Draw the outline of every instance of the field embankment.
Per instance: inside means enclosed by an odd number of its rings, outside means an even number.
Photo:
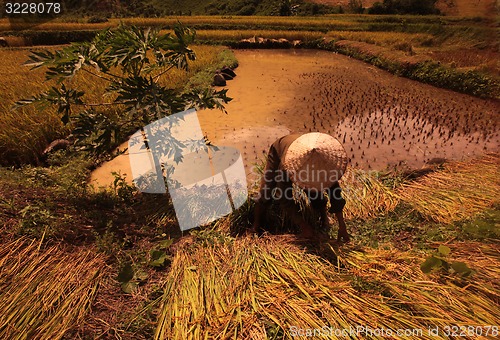
[[[302,17],[247,17],[243,16],[219,17],[200,16],[182,18],[183,23],[198,30],[198,40],[203,43],[228,45],[237,48],[284,48],[297,47],[330,49],[356,57],[397,74],[445,88],[469,94],[487,97],[498,97],[500,73],[497,32],[488,18],[469,18],[424,16],[336,15],[334,16]],[[91,39],[97,30],[109,27],[116,27],[120,22],[147,27],[159,27],[170,29],[178,18],[126,18],[121,20],[113,19],[103,23],[89,24],[84,19],[73,22],[56,21],[45,23],[27,30],[22,30],[23,26],[13,26],[6,20],[0,21],[0,31],[4,32],[7,41],[15,47],[23,43],[38,45],[51,45]],[[323,39],[329,41],[349,40],[351,48],[331,46],[324,43]]]
[[[367,62],[397,75],[427,83],[435,86],[481,97],[500,98],[500,83],[494,78],[473,70],[461,71],[454,68],[444,66],[438,61],[434,61],[432,57],[428,55],[413,55],[362,42],[341,40],[334,43],[333,47],[326,45],[325,49],[332,49],[339,52]],[[411,45],[407,45],[407,49],[411,49]]]

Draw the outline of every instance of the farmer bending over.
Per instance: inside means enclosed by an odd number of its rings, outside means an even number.
[[[301,188],[308,197],[312,208],[320,213],[321,229],[327,231],[330,227],[327,214],[327,200],[324,194],[327,193],[330,201],[329,211],[335,215],[339,223],[338,241],[348,242],[349,238],[342,212],[345,202],[341,195],[341,190],[338,181],[346,170],[347,162],[346,152],[338,140],[327,134],[315,132],[304,134],[291,134],[280,138],[270,147],[266,165],[262,179],[259,194],[256,200],[252,232],[257,232],[261,229],[267,208],[273,199],[279,202],[280,207],[290,216],[292,221],[301,228],[300,237],[311,239],[316,231],[303,217],[294,201],[292,183]]]

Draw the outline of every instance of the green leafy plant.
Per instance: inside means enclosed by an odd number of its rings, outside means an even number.
[[[50,211],[46,209],[42,206],[34,205],[28,205],[19,212],[21,218],[20,218],[17,230],[17,233],[23,235],[29,235],[33,236],[37,238],[44,238],[47,236],[51,236],[55,231],[55,223],[56,219]]]
[[[117,281],[120,282],[122,291],[129,294],[134,293],[140,283],[146,280],[148,276],[147,273],[141,270],[134,270],[131,263],[126,263],[121,269],[117,277]]]
[[[55,106],[63,123],[72,127],[72,137],[80,148],[97,155],[108,152],[132,132],[155,120],[189,108],[216,108],[224,110],[224,104],[231,100],[226,95],[227,90],[201,89],[197,88],[180,91],[162,84],[161,79],[175,69],[188,70],[188,62],[196,59],[194,51],[187,46],[195,40],[195,31],[178,23],[174,29],[174,34],[162,34],[159,30],[143,29],[133,26],[121,26],[114,30],[108,29],[100,32],[89,42],[75,43],[56,51],[34,51],[26,64],[34,69],[47,66],[46,79],[55,81],[56,85],[45,92],[17,102],[18,106],[33,104],[42,109],[48,106]],[[95,80],[106,85],[98,88],[103,92],[96,96],[94,92],[92,98],[103,98],[97,102],[90,101],[84,88],[76,88],[78,82],[71,82],[75,75],[83,73],[86,80]]]
[[[132,201],[134,195],[137,191],[137,189],[126,181],[126,175],[122,175],[121,173],[117,172],[111,172],[114,177],[113,186],[113,190],[114,192],[122,201],[131,203],[130,202]]]
[[[451,249],[444,245],[440,245],[435,253],[429,257],[420,265],[420,269],[427,274],[435,270],[442,270],[448,273],[452,274],[456,273],[463,277],[471,276],[473,270],[469,268],[466,263],[462,262],[450,262],[447,258],[451,251]]]
[[[167,239],[159,242],[156,249],[151,250],[150,255],[151,259],[149,263],[151,266],[156,267],[158,268],[163,267],[168,263],[170,263],[171,259],[169,255],[167,254],[166,250],[172,245],[173,241],[173,239]]]

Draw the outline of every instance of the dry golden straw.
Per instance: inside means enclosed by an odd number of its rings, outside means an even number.
[[[497,154],[490,154],[478,160],[473,160],[465,162],[455,162],[447,164],[444,170],[430,174],[419,180],[403,186],[398,192],[401,199],[409,204],[424,217],[442,223],[449,223],[468,218],[481,211],[499,202],[500,183],[499,158]]]
[[[453,258],[466,260],[476,272],[471,283],[463,287],[444,277],[425,276],[418,267],[424,257],[394,250],[376,250],[370,248],[337,252],[339,266],[330,263],[295,246],[285,236],[259,238],[245,238],[196,243],[179,250],[174,259],[166,284],[155,339],[266,339],[270,333],[279,334],[278,338],[292,339],[291,327],[318,329],[328,325],[334,329],[347,329],[359,326],[392,329],[422,329],[422,335],[413,338],[432,339],[426,334],[429,327],[452,325],[498,325],[500,321],[497,311],[500,291],[498,246],[473,243],[452,248]]]
[[[386,213],[393,210],[399,202],[399,198],[386,186],[378,179],[375,172],[369,172],[348,168],[347,172],[340,181],[342,189],[342,195],[346,201],[346,205],[344,209],[344,214],[347,219],[375,217],[375,216]]]
[[[39,250],[39,244],[22,239],[0,245],[0,339],[61,339],[66,332],[81,322],[89,310],[91,304],[96,295],[104,263],[100,258],[87,251],[70,254],[63,253],[56,245],[47,249]]]

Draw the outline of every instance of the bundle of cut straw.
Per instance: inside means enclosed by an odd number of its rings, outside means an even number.
[[[367,329],[396,329],[422,330],[421,334],[405,337],[416,339],[436,338],[428,334],[428,327],[456,325],[472,325],[477,326],[498,325],[500,321],[497,313],[500,290],[497,283],[500,279],[498,269],[499,264],[498,247],[475,244],[453,250],[454,256],[468,257],[468,261],[479,260],[479,266],[472,264],[477,273],[471,283],[463,288],[439,277],[433,280],[421,272],[419,265],[424,259],[409,253],[390,250],[337,251],[340,266],[334,265],[291,244],[289,238],[272,236],[258,239],[244,238],[214,244],[179,250],[173,261],[166,283],[155,339],[266,339],[271,333],[285,339],[291,339],[297,329],[323,330],[330,331],[328,338],[344,338],[334,330],[356,330],[358,326]],[[361,289],[352,282],[368,282],[367,288]],[[374,338],[361,332],[352,338]]]
[[[378,215],[383,215],[393,210],[399,202],[399,198],[386,186],[377,178],[377,173],[373,172],[368,172],[357,169],[348,168],[348,170],[339,182],[342,188],[342,194],[346,201],[346,205],[344,209],[345,218],[350,219],[374,217]]]
[[[19,239],[5,243],[0,246],[0,339],[61,339],[67,331],[73,328],[82,321],[96,295],[104,263],[100,258],[90,252],[83,252],[71,254],[65,254],[56,245],[44,250],[39,250],[39,244],[23,239]]]
[[[448,223],[469,218],[475,214],[499,202],[500,183],[499,154],[490,154],[478,160],[448,163],[443,171],[432,173],[417,181],[404,185],[397,193],[401,200],[409,204],[424,217],[437,222]]]

